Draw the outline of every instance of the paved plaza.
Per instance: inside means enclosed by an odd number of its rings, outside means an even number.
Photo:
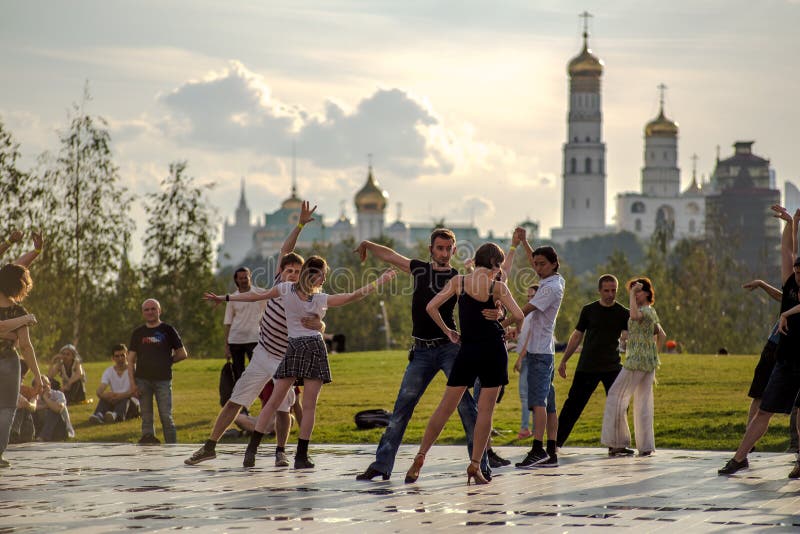
[[[359,482],[353,478],[372,460],[376,446],[326,445],[312,444],[312,456],[318,466],[313,472],[273,467],[272,444],[265,445],[254,469],[241,468],[243,445],[220,444],[217,459],[189,467],[182,462],[197,447],[186,445],[143,447],[130,444],[72,444],[34,443],[11,446],[5,455],[14,465],[0,472],[0,532],[105,532],[189,529],[205,531],[398,532],[438,531],[469,528],[469,532],[496,532],[535,526],[536,532],[607,531],[609,527],[639,532],[787,531],[800,529],[800,482],[786,479],[794,455],[759,453],[751,455],[751,468],[729,478],[715,474],[731,454],[722,452],[660,450],[650,458],[610,458],[599,448],[566,448],[560,458],[561,466],[554,469],[521,470],[510,467],[497,469],[489,486],[466,486],[466,448],[454,446],[433,447],[417,484],[402,483],[416,447],[403,446],[391,481]],[[526,449],[507,447],[498,451],[512,460],[520,460]]]

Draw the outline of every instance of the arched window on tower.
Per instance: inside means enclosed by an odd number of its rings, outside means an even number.
[[[570,159],[570,173],[572,174],[576,174],[577,172],[577,161],[574,157]]]
[[[632,204],[631,209],[631,213],[645,213],[645,205],[643,202],[637,201]]]
[[[585,139],[586,142],[591,142],[591,140],[590,136],[586,136]]]
[[[575,209],[576,207],[576,203],[574,198],[571,198],[571,209]]]
[[[601,174],[605,173],[604,172],[604,159],[602,158],[600,158],[598,163],[599,167],[598,172]]]
[[[590,207],[590,199],[588,198],[586,198],[586,209],[589,209]]]
[[[696,232],[696,223],[694,219],[691,219],[689,222],[689,231],[692,235],[693,234]]]
[[[640,219],[636,219],[635,222],[635,231],[637,232],[641,232],[642,228],[642,224]]]
[[[592,173],[592,169],[591,158],[587,157],[585,160],[585,174],[590,174]]]

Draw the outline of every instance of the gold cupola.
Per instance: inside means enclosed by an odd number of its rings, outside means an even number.
[[[654,136],[659,137],[675,137],[678,135],[679,129],[678,123],[666,117],[664,113],[664,91],[667,87],[662,84],[658,87],[661,91],[659,115],[645,126],[645,136],[650,137]]]
[[[372,167],[370,164],[366,184],[359,190],[355,196],[355,204],[358,212],[383,212],[388,202],[388,193],[380,188],[373,175]]]
[[[581,53],[568,62],[568,73],[570,77],[594,77],[598,78],[602,76],[604,63],[601,59],[594,55],[588,45],[588,31],[583,32],[584,45]]]

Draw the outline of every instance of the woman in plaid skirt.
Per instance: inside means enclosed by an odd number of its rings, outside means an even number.
[[[287,282],[278,284],[268,291],[260,294],[249,293],[237,295],[218,295],[206,293],[205,298],[216,302],[227,301],[254,301],[281,297],[286,317],[289,342],[284,358],[274,376],[275,387],[272,396],[260,413],[245,454],[243,465],[251,468],[255,463],[255,456],[267,423],[274,414],[288,391],[299,377],[303,380],[303,413],[294,465],[295,469],[315,467],[308,457],[308,445],[315,421],[315,412],[317,401],[322,385],[332,381],[326,348],[321,332],[303,327],[302,318],[314,315],[323,318],[328,308],[342,306],[362,299],[395,276],[393,269],[385,272],[373,282],[352,292],[331,295],[321,292],[329,267],[322,257],[312,256],[303,264],[297,283]]]

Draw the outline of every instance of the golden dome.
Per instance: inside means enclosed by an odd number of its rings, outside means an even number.
[[[572,59],[568,65],[568,74],[571,76],[592,76],[601,77],[603,70],[603,61],[593,54],[591,50],[588,46],[587,33],[584,33],[584,44],[583,49],[580,54]]]
[[[645,136],[648,137],[654,136],[665,137],[674,137],[678,135],[679,128],[677,123],[667,118],[664,114],[662,105],[658,117],[648,123],[645,128]]]
[[[292,210],[300,210],[302,205],[302,201],[297,195],[296,187],[297,186],[293,185],[291,195],[290,197],[283,201],[281,207],[285,209]]]
[[[355,204],[358,211],[384,211],[388,201],[388,193],[380,189],[373,175],[371,165],[368,172],[367,183],[359,190],[355,196]]]

